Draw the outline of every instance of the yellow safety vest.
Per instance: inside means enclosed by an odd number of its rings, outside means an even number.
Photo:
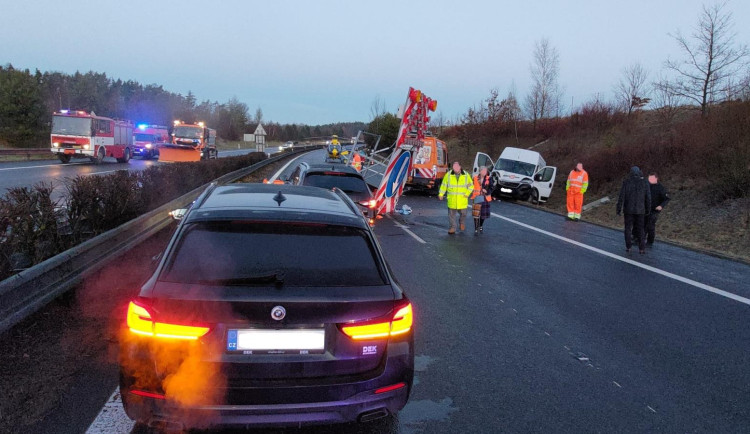
[[[439,196],[442,197],[447,194],[447,204],[449,209],[466,209],[468,206],[468,199],[473,191],[473,182],[470,175],[464,171],[458,177],[451,171],[446,173],[441,184],[439,192]]]

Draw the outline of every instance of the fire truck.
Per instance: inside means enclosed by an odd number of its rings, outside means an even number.
[[[53,114],[51,136],[51,152],[57,155],[62,163],[69,163],[72,157],[79,158],[88,157],[91,161],[97,164],[101,163],[105,157],[115,157],[119,163],[127,163],[132,155],[133,139],[133,125],[130,121],[113,119],[96,115],[93,111],[89,113],[83,111],[62,110]]]
[[[165,126],[142,124],[138,124],[134,132],[133,156],[139,156],[144,159],[150,159],[158,155],[160,146],[169,141],[169,128]]]
[[[205,160],[218,158],[218,151],[216,147],[216,130],[206,127],[204,123],[190,124],[175,120],[170,142],[162,145],[159,150],[159,162],[180,162]]]

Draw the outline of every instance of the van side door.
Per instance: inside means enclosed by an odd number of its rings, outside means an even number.
[[[554,184],[557,168],[550,166],[546,166],[539,170],[534,176],[534,180],[533,185],[539,195],[538,200],[541,202],[546,202],[550,195]]]
[[[488,155],[484,153],[478,152],[475,157],[473,168],[473,176],[479,175],[479,169],[483,166],[487,167],[489,173],[491,174],[493,170],[494,166],[494,162]]]

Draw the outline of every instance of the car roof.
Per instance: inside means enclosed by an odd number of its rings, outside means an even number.
[[[198,199],[186,217],[186,223],[219,220],[255,220],[289,222],[301,222],[335,224],[363,228],[368,227],[358,208],[341,190],[335,189],[331,190],[314,187],[256,183],[248,184],[237,183],[213,187]]]
[[[318,163],[314,164],[308,164],[307,173],[312,172],[336,172],[349,174],[356,175],[361,177],[361,174],[353,167],[346,164],[338,163]]]

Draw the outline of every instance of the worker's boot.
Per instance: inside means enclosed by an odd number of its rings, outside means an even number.
[[[460,229],[461,231],[465,231],[465,224],[463,223],[460,224]]]
[[[474,221],[474,225],[475,229],[474,234],[477,235],[478,235],[479,231],[479,219],[475,218]]]
[[[448,234],[455,234],[456,231],[455,228],[451,227],[448,232]]]

